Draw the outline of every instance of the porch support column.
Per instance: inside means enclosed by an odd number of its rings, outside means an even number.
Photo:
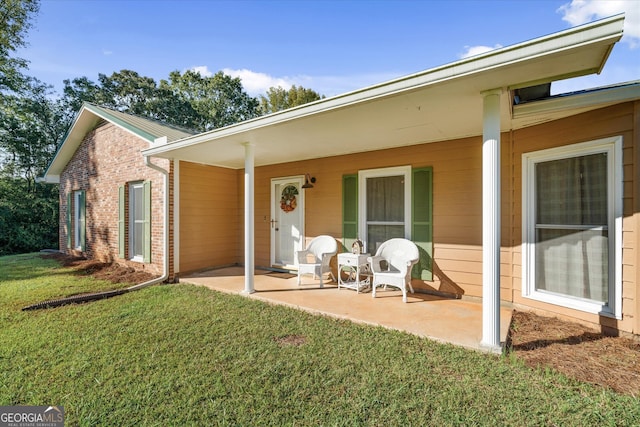
[[[501,216],[500,199],[500,107],[501,89],[483,92],[483,145],[482,150],[483,164],[482,168],[483,202],[483,266],[482,335],[481,346],[496,352],[501,351],[500,332],[500,223]]]
[[[254,144],[250,143],[245,143],[245,161],[244,184],[244,208],[245,212],[244,237],[244,247],[245,281],[244,294],[250,294],[255,292],[254,284],[255,264],[255,242],[254,201],[255,197],[254,182]]]

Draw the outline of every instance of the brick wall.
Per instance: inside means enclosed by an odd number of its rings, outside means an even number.
[[[149,143],[110,123],[102,121],[95,129],[88,133],[61,175],[60,184],[60,248],[67,253],[107,262],[115,262],[160,275],[163,269],[164,181],[161,173],[146,166],[140,151],[149,147]],[[151,263],[147,264],[118,258],[118,188],[123,185],[150,179],[152,192],[152,215],[151,222],[152,244]],[[82,254],[67,247],[67,233],[74,230],[67,230],[67,211],[74,212],[67,205],[67,193],[83,189],[86,193],[86,251]],[[153,163],[168,171],[171,165],[169,160],[154,159]]]

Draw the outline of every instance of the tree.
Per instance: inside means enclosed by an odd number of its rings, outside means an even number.
[[[158,85],[154,79],[140,75],[132,70],[122,70],[109,76],[100,73],[98,84],[84,77],[64,81],[64,90],[63,105],[69,115],[73,116],[85,101],[121,111],[158,120],[197,131],[206,131],[246,120],[257,116],[258,101],[244,91],[239,78],[233,78],[221,72],[207,78],[194,71],[181,72],[175,71],[170,73],[168,80],[161,80]]]
[[[259,109],[262,114],[267,114],[283,110],[297,106],[302,105],[325,98],[325,97],[310,89],[307,89],[301,86],[297,86],[293,85],[288,91],[280,86],[276,87],[270,87],[265,96],[260,94],[260,105]]]
[[[58,248],[58,221],[59,217],[58,204],[58,186],[38,183],[29,190],[27,182],[23,179],[14,178],[9,176],[0,176],[0,256],[37,251],[46,248]]]
[[[64,133],[65,123],[62,117],[63,111],[58,102],[52,100],[50,87],[32,78],[25,78],[25,84],[20,93],[4,94],[0,103],[0,255],[27,252],[47,248],[56,248],[58,244],[57,234],[58,226],[58,187],[37,182],[37,177],[42,176],[55,151],[57,142]]]
[[[39,0],[0,0],[0,255],[26,252],[40,249],[57,247],[58,211],[58,187],[36,183],[36,179],[44,170],[55,149],[57,141],[63,131],[59,106],[50,97],[50,87],[24,75],[23,70],[27,68],[27,60],[10,56],[20,47],[25,46],[25,35],[31,24],[31,19],[39,10]]]
[[[120,111],[125,111],[133,114],[151,116],[148,105],[153,99],[157,97],[157,85],[154,79],[150,77],[140,76],[137,72],[130,70],[122,70],[119,72],[114,72],[110,77],[100,73],[98,79],[101,85],[101,88],[104,106],[110,108]]]
[[[85,101],[116,110],[133,114],[152,117],[153,113],[150,109],[158,95],[158,89],[155,80],[150,77],[140,76],[137,72],[130,70],[123,70],[115,72],[110,76],[99,74],[97,84],[83,76],[72,80],[64,80],[62,104],[72,118]]]
[[[267,90],[266,96],[262,95],[259,96],[260,100],[260,110],[262,114],[268,114],[274,112],[281,111],[289,108],[288,97],[288,91],[280,86],[277,87],[272,87]]]
[[[17,48],[22,47],[26,44],[24,37],[27,31],[31,26],[31,21],[33,17],[39,10],[39,0],[2,0],[0,3],[0,93],[9,90],[14,91],[19,90],[24,82],[24,77],[20,71],[26,67],[26,61],[18,58],[12,58],[11,55]]]
[[[64,133],[66,124],[59,103],[51,99],[51,87],[31,77],[21,94],[13,94],[4,96],[0,107],[0,146],[3,156],[0,160],[0,170],[11,177],[24,179],[28,192],[34,191],[36,179],[44,173],[49,162],[55,152],[58,141]]]
[[[225,74],[221,71],[211,76],[206,77],[192,70],[187,70],[182,74],[178,71],[171,72],[168,80],[161,80],[160,88],[171,94],[178,100],[190,104],[197,116],[194,125],[194,130],[206,131],[225,126],[256,117],[258,113],[258,100],[245,93],[240,79]]]
[[[148,103],[149,112],[148,117],[156,119],[169,124],[192,130],[199,130],[199,125],[202,120],[189,100],[180,98],[175,95],[172,88],[167,85],[163,80],[157,90],[157,96]]]
[[[62,102],[63,108],[65,108],[68,115],[72,117],[79,111],[84,102],[88,102],[98,104],[103,104],[103,99],[102,88],[97,84],[93,82],[86,77],[79,77],[72,80],[67,79],[63,81],[64,86],[63,91]]]
[[[325,98],[325,96],[321,95],[314,91],[310,89],[303,88],[302,86],[298,86],[293,85],[288,92],[289,108],[305,104]]]

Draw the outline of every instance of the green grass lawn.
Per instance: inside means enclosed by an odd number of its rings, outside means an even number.
[[[159,285],[105,300],[44,310],[22,312],[22,307],[48,299],[112,288],[110,284],[79,275],[35,254],[0,258],[0,405],[64,405],[67,425],[104,426],[275,425],[338,426],[347,425],[406,426],[439,425],[504,425],[619,426],[640,424],[640,404],[636,398],[616,394],[598,387],[576,382],[550,371],[529,369],[512,358],[488,355],[436,343],[404,333],[337,320],[189,285]],[[292,343],[281,338],[289,336],[300,338]]]

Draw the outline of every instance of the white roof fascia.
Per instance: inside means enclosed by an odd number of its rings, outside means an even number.
[[[523,61],[560,52],[575,47],[599,42],[616,41],[622,37],[624,14],[619,14],[611,17],[542,37],[492,51],[390,81],[290,109],[246,121],[148,149],[143,151],[144,156],[156,156],[176,149],[183,148],[218,139],[247,132],[316,114],[337,109],[414,89],[436,84],[471,75],[483,73]],[[597,69],[590,69],[580,73],[548,77],[544,80],[548,82],[578,75],[591,74],[600,70],[606,60],[607,54]]]
[[[69,138],[73,135],[84,110],[86,109],[87,104],[83,103],[82,107],[74,119],[60,146],[56,152],[47,169],[43,177],[43,182],[48,183],[59,183],[60,179],[60,175],[58,174],[53,175],[48,172],[63,158],[66,158],[65,164],[69,160],[77,148],[75,146],[70,154],[67,152],[71,150],[67,142]]]
[[[49,184],[59,184],[60,182],[60,175],[49,175],[45,174],[45,176],[36,178],[36,182],[44,183]]]

